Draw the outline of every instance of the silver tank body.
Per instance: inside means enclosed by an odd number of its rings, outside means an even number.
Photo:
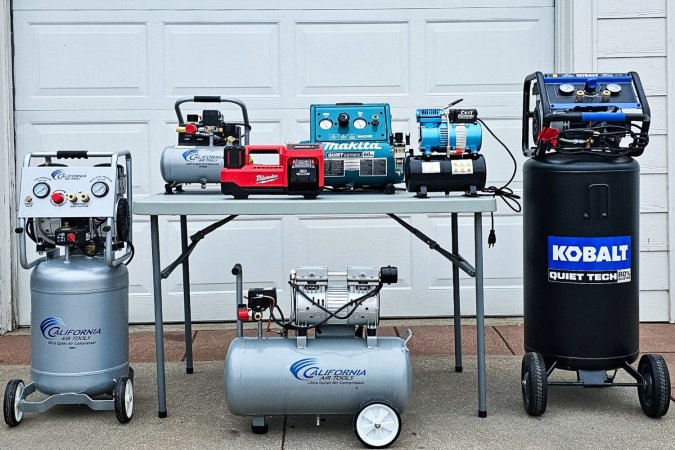
[[[354,414],[366,400],[384,400],[390,402],[401,412],[405,409],[412,387],[412,370],[408,350],[402,339],[395,337],[377,337],[377,348],[368,348],[364,340],[351,337],[324,337],[308,340],[306,348],[298,349],[294,338],[235,338],[230,345],[225,363],[225,389],[228,408],[234,414],[244,416],[280,415],[291,414]]]
[[[69,393],[85,393],[89,395],[96,395],[112,392],[114,380],[129,373],[128,315],[128,271],[124,264],[113,269],[109,268],[102,257],[71,256],[69,264],[61,257],[44,261],[35,267],[31,275],[31,378],[37,389],[46,394]]]
[[[220,183],[220,174],[224,164],[224,147],[212,146],[169,146],[163,150],[160,162],[160,168],[163,179],[168,183]]]

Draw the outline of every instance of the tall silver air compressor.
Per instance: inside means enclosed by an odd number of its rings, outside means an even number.
[[[132,417],[134,401],[133,392],[133,371],[129,364],[128,323],[128,273],[126,265],[133,257],[132,232],[132,187],[131,156],[128,151],[110,152],[59,151],[27,154],[21,172],[17,232],[20,264],[25,269],[33,269],[30,278],[31,302],[31,382],[27,385],[20,379],[11,380],[6,386],[3,406],[4,420],[9,427],[18,426],[26,412],[43,412],[56,405],[69,404],[85,405],[94,410],[114,410],[119,421],[126,424]],[[28,261],[26,236],[34,242],[36,251],[43,256]],[[46,394],[47,399],[29,402],[28,396],[36,391]],[[65,164],[69,160],[78,160],[77,165]]]
[[[250,127],[247,108],[240,99],[217,96],[194,96],[177,99],[174,107],[178,122],[176,129],[178,135],[177,144],[165,148],[161,156],[160,165],[161,174],[166,183],[165,190],[167,194],[172,194],[176,191],[181,192],[185,184],[198,184],[204,189],[208,183],[221,183],[221,171],[225,165],[242,165],[243,146],[249,143]],[[224,103],[233,104],[241,108],[242,122],[226,122],[220,110],[203,110],[201,114],[187,114],[187,121],[184,117],[181,106],[186,103]]]
[[[382,268],[357,266],[348,267],[346,272],[331,272],[320,266],[304,266],[290,271],[291,316],[287,321],[279,305],[275,288],[249,289],[246,302],[243,295],[241,266],[237,264],[231,271],[236,276],[237,298],[237,337],[231,342],[225,362],[225,389],[228,408],[233,414],[252,417],[252,431],[259,434],[266,433],[268,429],[265,417],[273,415],[315,415],[319,424],[320,416],[342,414],[354,415],[353,427],[357,438],[369,448],[385,448],[396,440],[401,430],[401,415],[406,405],[411,391],[412,371],[407,343],[412,336],[410,329],[402,338],[377,336],[380,311],[380,291],[384,285],[397,282],[397,269],[391,266]],[[245,322],[257,323],[257,337],[244,337],[243,329]],[[269,330],[274,326],[279,328],[280,337],[263,337],[263,327]]]
[[[531,157],[523,167],[524,223],[524,344],[526,352],[522,362],[521,383],[524,405],[528,414],[538,416],[546,411],[548,386],[577,386],[591,388],[618,386],[636,387],[643,412],[650,417],[662,417],[669,409],[671,388],[667,365],[663,356],[643,353],[636,368],[631,365],[639,358],[639,267],[640,169],[637,160],[648,144],[651,115],[648,101],[637,73],[561,74],[536,72],[526,77],[524,87],[522,146],[524,154]],[[550,377],[555,370],[576,371],[577,381],[558,381]],[[635,380],[621,383],[614,378],[621,368]]]

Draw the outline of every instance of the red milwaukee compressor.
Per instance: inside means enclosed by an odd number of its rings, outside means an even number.
[[[320,144],[289,144],[287,145],[248,145],[241,147],[236,146],[225,149],[224,167],[221,171],[221,189],[224,194],[233,196],[237,199],[245,199],[250,194],[277,194],[300,195],[307,199],[312,199],[317,197],[324,188],[324,169],[323,150]]]

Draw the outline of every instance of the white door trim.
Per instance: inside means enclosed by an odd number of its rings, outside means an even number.
[[[597,0],[555,0],[555,63],[556,71],[563,72],[593,72],[597,70],[597,35],[596,31],[597,15]]]
[[[11,15],[11,3],[3,0],[0,4],[0,52],[0,194],[0,335],[12,330],[15,322],[15,309],[14,294],[16,290],[16,273],[15,240],[12,232],[15,221],[15,165],[13,91],[13,71]]]
[[[668,242],[669,282],[669,321],[675,324],[675,275],[674,271],[675,265],[675,215],[675,158],[670,157],[675,149],[675,2],[669,1],[666,8],[667,46],[666,50],[667,64],[667,109],[668,113],[667,132],[667,148],[669,157],[667,162],[668,178],[668,209],[669,213],[668,222]]]

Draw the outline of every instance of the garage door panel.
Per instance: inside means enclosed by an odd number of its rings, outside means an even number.
[[[191,256],[191,279],[192,293],[206,292],[215,293],[227,290],[233,290],[235,280],[231,273],[232,266],[237,263],[241,263],[245,272],[247,282],[267,286],[283,286],[288,269],[284,266],[283,233],[282,218],[240,218],[211,233],[194,251]],[[167,232],[163,235],[164,267],[170,263],[181,253],[180,234],[180,224],[178,218],[172,218],[167,221]],[[182,294],[182,271],[178,269],[165,281],[164,290],[166,294]],[[189,220],[188,225],[188,235],[192,235],[213,222],[209,220]]]
[[[141,195],[152,192],[149,175],[149,170],[152,166],[147,153],[149,138],[148,123],[137,123],[121,122],[117,123],[85,121],[79,123],[68,122],[26,123],[22,124],[17,131],[17,163],[22,164],[23,156],[29,152],[68,150],[111,151],[127,150],[131,152],[134,163],[133,183],[134,193]],[[84,164],[79,160],[77,164]]]
[[[176,24],[166,23],[165,28],[165,52],[166,92],[168,96],[209,95],[215,91],[226,92],[230,95],[263,95],[276,96],[280,95],[280,44],[278,23],[182,23]]]
[[[299,235],[300,235],[299,246],[300,265],[318,265],[327,266],[332,270],[341,271],[350,265],[397,266],[399,270],[399,282],[395,285],[399,288],[411,287],[412,283],[411,258],[411,236],[388,217],[335,217],[301,217]]]
[[[485,216],[483,222],[484,270],[488,285],[509,280],[515,284],[519,284],[522,277],[522,220],[521,216],[507,217],[495,217],[495,227],[498,238],[498,244],[492,248],[488,248],[487,239],[490,229],[490,223],[489,216]],[[429,261],[429,288],[452,288],[452,268],[448,261],[434,252]],[[473,217],[459,217],[459,232],[460,238],[459,253],[473,265],[475,260],[473,234]],[[428,234],[441,245],[447,249],[451,249],[451,222],[449,216],[433,216],[429,218]],[[460,271],[460,278],[468,280],[468,275]]]
[[[320,95],[330,91],[333,95],[347,94],[369,94],[373,92],[384,94],[409,94],[409,67],[410,51],[408,42],[409,28],[407,23],[376,23],[359,21],[342,23],[300,23],[296,24],[297,42],[297,92],[299,96]]]
[[[428,74],[427,93],[434,94],[462,91],[472,92],[481,91],[509,90],[511,86],[522,84],[523,73],[528,70],[537,70],[541,67],[538,40],[542,24],[540,19],[524,20],[497,20],[486,21],[478,20],[463,21],[431,22],[426,24]]]

